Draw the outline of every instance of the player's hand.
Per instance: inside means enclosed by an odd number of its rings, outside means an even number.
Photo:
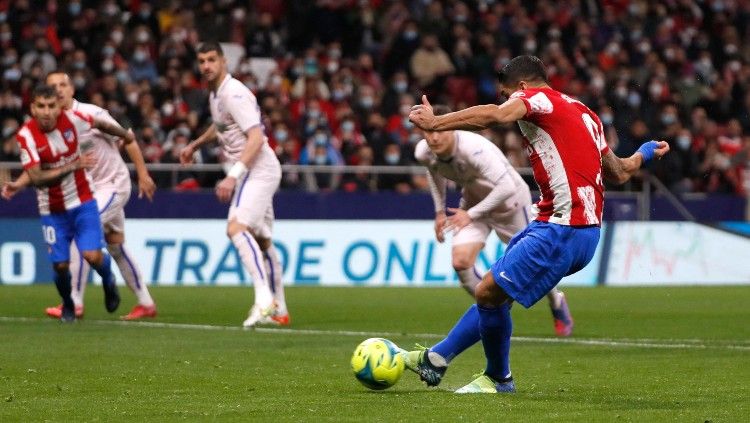
[[[472,219],[465,210],[458,208],[448,208],[449,212],[454,213],[450,216],[446,218],[448,222],[446,228],[453,231],[455,233],[459,232],[463,228],[471,223]]]
[[[236,179],[232,177],[226,177],[216,185],[216,194],[218,199],[222,202],[228,202],[231,200],[234,189],[236,185]]]
[[[193,157],[195,150],[190,143],[182,148],[179,154],[180,162],[183,165],[188,165],[194,163],[194,157]]]
[[[91,151],[80,156],[78,164],[78,167],[88,170],[92,169],[96,165],[97,161],[93,153]]]
[[[148,200],[148,201],[152,201],[156,188],[156,186],[153,180],[148,173],[144,175],[139,175],[138,180],[138,185],[139,189],[138,198],[143,198],[144,194]]]
[[[445,241],[445,237],[444,233],[446,226],[447,222],[447,218],[445,212],[440,212],[436,214],[435,220],[435,224],[434,229],[436,238],[439,243],[443,243]]]
[[[670,147],[668,143],[665,141],[657,141],[657,146],[654,151],[654,158],[659,159],[660,159],[664,156],[670,151]]]
[[[435,118],[432,107],[428,100],[426,95],[422,95],[422,104],[412,106],[409,116],[409,120],[414,124],[420,128],[428,131],[433,130],[435,123]]]
[[[14,196],[24,188],[15,182],[17,181],[9,181],[3,184],[2,190],[0,194],[4,200],[11,200],[13,196]]]

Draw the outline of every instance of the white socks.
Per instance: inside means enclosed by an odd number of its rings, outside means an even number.
[[[547,297],[549,301],[550,307],[554,309],[558,309],[561,305],[561,301],[560,292],[557,288],[558,287],[554,287],[548,292]],[[74,279],[75,281],[75,276]],[[74,300],[75,302],[75,297]]]
[[[138,303],[143,306],[150,307],[155,304],[150,294],[146,285],[143,281],[140,271],[132,257],[126,250],[124,244],[108,244],[107,248],[112,258],[116,263],[127,285],[136,296]]]
[[[131,290],[137,297],[138,304],[149,307],[155,304],[148,290],[147,286],[143,281],[140,271],[130,253],[128,253],[123,244],[108,244],[107,249],[112,258],[116,263],[126,283]],[[71,283],[71,296],[76,307],[83,306],[83,298],[91,267],[83,258],[74,242],[71,245],[69,268],[72,276]]]
[[[69,267],[71,274],[71,296],[75,306],[78,307],[83,307],[83,297],[91,267],[82,257],[75,242],[71,242]]]
[[[264,309],[270,307],[273,302],[273,297],[266,274],[263,254],[259,246],[253,236],[247,232],[243,231],[232,236],[231,240],[238,252],[245,268],[252,276],[255,295],[255,303]]]
[[[272,242],[269,248],[264,253],[265,270],[266,270],[270,282],[269,284],[272,291],[273,297],[277,305],[277,312],[281,315],[287,314],[287,305],[286,307],[284,288],[282,278],[283,269],[280,262],[276,249]]]
[[[476,286],[481,282],[481,278],[478,273],[475,267],[470,268],[456,271],[458,275],[461,285],[473,298]]]

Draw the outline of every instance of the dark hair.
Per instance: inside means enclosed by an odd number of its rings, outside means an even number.
[[[32,101],[40,97],[45,98],[57,98],[57,94],[54,88],[47,85],[38,85],[33,89],[31,97]]]
[[[444,115],[452,112],[451,108],[446,105],[438,104],[437,105],[433,105],[433,114],[436,116]]]
[[[525,81],[542,82],[548,83],[545,65],[538,57],[531,55],[522,55],[514,58],[501,69],[498,73],[498,79],[500,83],[506,86],[512,86],[523,80]]]
[[[69,75],[67,71],[61,69],[57,69],[47,73],[47,75],[45,77],[45,82],[49,77],[49,76],[58,74],[63,75],[65,75],[69,77]]]
[[[200,45],[197,50],[197,53],[207,53],[212,51],[216,51],[219,56],[223,56],[224,54],[220,44],[218,42],[208,41],[210,42],[205,42]]]

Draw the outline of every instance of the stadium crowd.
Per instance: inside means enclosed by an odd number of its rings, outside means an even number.
[[[409,108],[426,92],[432,103],[444,103],[455,109],[499,101],[494,72],[518,54],[538,54],[548,66],[551,86],[580,99],[601,116],[611,148],[625,156],[647,139],[667,139],[674,152],[652,167],[657,176],[674,192],[718,192],[744,194],[750,191],[750,3],[737,0],[617,0],[505,1],[485,0],[445,1],[331,0],[303,1],[281,0],[154,0],[55,1],[0,0],[0,115],[2,126],[1,160],[17,160],[18,150],[13,136],[27,111],[30,91],[50,70],[68,70],[80,99],[107,108],[117,120],[135,129],[148,163],[177,163],[179,150],[206,128],[209,118],[205,90],[195,65],[195,47],[202,41],[226,42],[228,58],[236,59],[233,74],[255,93],[263,110],[268,138],[283,164],[413,165],[413,146],[422,136],[407,119]],[[311,181],[289,171],[284,176],[281,187],[356,190],[394,189],[400,192],[427,188],[423,179],[409,175],[374,176],[365,172],[340,175],[319,174]],[[485,132],[517,167],[527,166],[519,131],[509,127]],[[181,186],[208,185],[214,182],[183,171]],[[218,149],[204,149],[199,153],[204,164],[223,161]]]

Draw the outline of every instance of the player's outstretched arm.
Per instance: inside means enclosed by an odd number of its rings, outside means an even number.
[[[200,136],[191,142],[180,151],[180,163],[183,165],[187,165],[193,163],[194,159],[193,156],[196,150],[200,148],[203,145],[216,139],[216,128],[214,124],[211,124]]]
[[[16,194],[31,184],[31,180],[27,172],[24,171],[15,181],[8,181],[3,185],[1,195],[3,199],[7,200],[11,200]]]
[[[664,141],[648,141],[642,145],[633,155],[627,158],[621,158],[617,156],[610,150],[602,156],[603,177],[608,181],[617,184],[621,184],[626,182],[640,169],[641,165],[648,162],[654,158],[661,159],[670,149],[668,143]]]
[[[462,110],[439,116],[435,116],[427,97],[423,95],[421,104],[412,107],[409,118],[414,124],[424,130],[433,131],[462,130],[470,130],[474,131],[481,130],[501,124],[511,123],[521,119],[526,115],[527,111],[526,107],[522,100],[512,99],[498,106],[493,104],[475,106]]]
[[[103,132],[116,137],[123,139],[126,144],[135,141],[135,137],[132,131],[124,129],[120,124],[113,120],[112,121],[98,118],[93,118],[92,126],[97,129]]]
[[[138,195],[140,199],[145,195],[148,200],[152,201],[156,188],[156,186],[148,171],[140,148],[137,142],[134,142],[134,133],[132,139],[128,141],[126,138],[124,147],[127,154],[135,166],[138,179],[139,193]],[[132,130],[127,131],[132,134]]]
[[[53,185],[69,174],[79,169],[90,169],[96,164],[96,160],[91,153],[83,155],[74,161],[59,167],[50,169],[42,169],[39,163],[25,170],[33,186],[40,187]]]

